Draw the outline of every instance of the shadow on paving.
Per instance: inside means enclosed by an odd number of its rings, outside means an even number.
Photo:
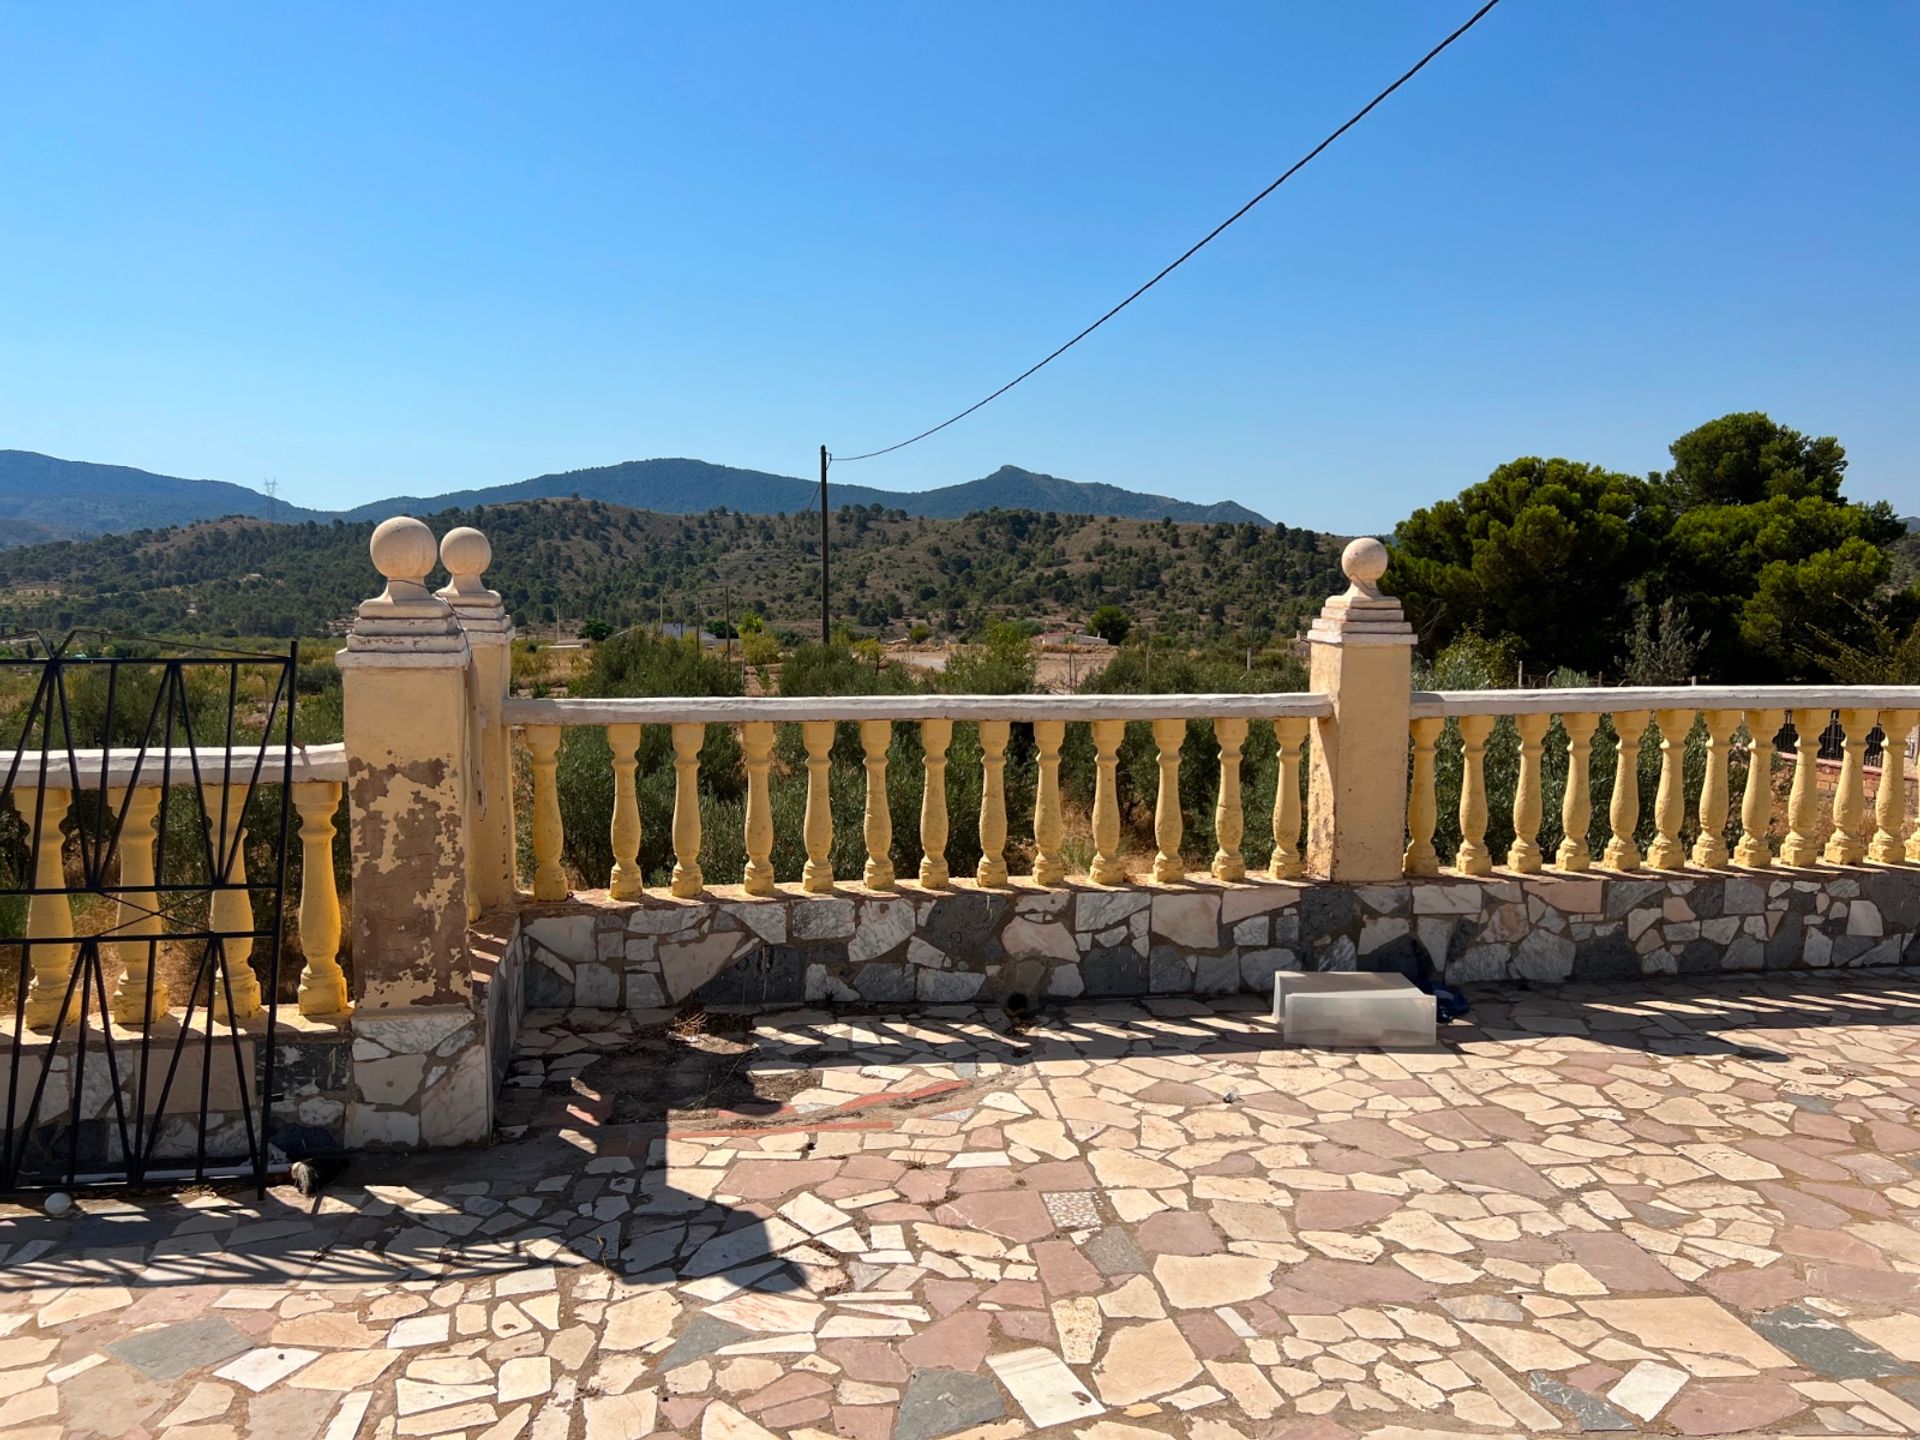
[[[173,1195],[127,1196],[79,1219],[16,1218],[0,1222],[0,1286],[368,1285],[484,1277],[551,1264],[601,1266],[632,1279],[660,1274],[666,1265],[682,1281],[714,1275],[752,1292],[789,1293],[810,1288],[806,1266],[771,1257],[764,1207],[728,1205],[670,1186],[659,1152],[670,1130],[804,1128],[810,1117],[781,1114],[783,1101],[825,1069],[950,1064],[964,1083],[984,1066],[1173,1053],[1230,1057],[1279,1047],[1258,996],[1199,999],[1176,997],[1056,1005],[1018,1016],[952,1006],[840,1015],[822,1010],[768,1012],[709,1030],[634,1029],[542,1085],[503,1092],[503,1121],[525,1118],[528,1133],[491,1149],[402,1155],[358,1154],[316,1203],[281,1185],[258,1203],[239,1189],[228,1207]],[[1670,1056],[1734,1055],[1764,1063],[1793,1058],[1765,1039],[1768,1031],[1845,1025],[1902,1026],[1920,1022],[1920,975],[1880,972],[1571,984],[1539,991],[1500,985],[1472,986],[1473,1016],[1439,1031],[1441,1049],[1575,1034],[1598,1044]],[[676,1265],[661,1233],[707,1237]],[[368,1193],[366,1186],[404,1188],[398,1206]],[[570,1027],[591,1026],[590,1012],[571,1012]],[[517,1195],[502,1187],[503,1175],[525,1181]],[[575,1112],[583,1100],[601,1107],[596,1115]]]
[[[1920,1025],[1920,968],[1849,972],[1732,975],[1713,978],[1574,983],[1535,990],[1501,985],[1467,986],[1472,1001],[1471,1034],[1501,1040],[1575,1033],[1597,1044],[1669,1057],[1735,1057],[1762,1063],[1787,1063],[1794,1059],[1769,1032],[1836,1027],[1902,1027]]]

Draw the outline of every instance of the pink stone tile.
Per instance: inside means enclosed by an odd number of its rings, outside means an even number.
[[[1147,1255],[1162,1254],[1197,1256],[1217,1253],[1226,1250],[1225,1239],[1204,1215],[1193,1211],[1168,1210],[1152,1215],[1138,1225],[1133,1235],[1140,1250]],[[1310,1227],[1295,1219],[1300,1228],[1346,1228],[1336,1226]]]
[[[1759,1183],[1757,1188],[1791,1223],[1817,1229],[1830,1229],[1846,1222],[1850,1214],[1844,1209],[1783,1182],[1768,1181]]]
[[[1384,1265],[1372,1266],[1349,1262],[1315,1258],[1298,1265],[1285,1275],[1292,1287],[1348,1304],[1376,1302],[1411,1303],[1432,1299],[1436,1290],[1435,1286],[1393,1266]]]
[[[1846,1265],[1835,1264],[1810,1267],[1807,1277],[1808,1289],[1815,1294],[1874,1304],[1896,1305],[1904,1303],[1913,1295],[1917,1277]]]
[[[821,1376],[807,1372],[790,1372],[774,1382],[739,1402],[739,1408],[751,1414],[827,1392],[832,1389],[830,1382]]]
[[[1920,1152],[1920,1128],[1887,1120],[1877,1120],[1870,1123],[1868,1127],[1874,1149],[1882,1154],[1907,1154]]]
[[[923,1292],[934,1314],[944,1316],[972,1304],[984,1287],[972,1282],[934,1279],[925,1282]]]
[[[1815,1153],[1820,1146],[1804,1139],[1789,1141],[1760,1137],[1743,1141],[1738,1148],[1753,1156],[1768,1161],[1790,1175],[1796,1175],[1808,1180],[1845,1182],[1850,1172]]]
[[[1045,1240],[1033,1245],[1033,1254],[1046,1290],[1054,1297],[1096,1293],[1108,1288],[1103,1278],[1068,1240]]]
[[[1176,1323],[1184,1336],[1202,1360],[1219,1359],[1235,1354],[1241,1350],[1244,1342],[1212,1311],[1186,1311],[1175,1316]]]
[[[1040,1194],[1026,1190],[1001,1190],[987,1193],[961,1195],[937,1210],[935,1218],[942,1224],[981,1231],[1017,1243],[1029,1243],[1054,1233],[1055,1223]]]
[[[1808,1182],[1801,1187],[1806,1192],[1843,1208],[1877,1216],[1886,1216],[1893,1214],[1893,1207],[1886,1199],[1875,1191],[1858,1185],[1847,1185],[1816,1182]]]
[[[1044,1309],[1048,1302],[1042,1286],[1037,1281],[1021,1280],[1003,1280],[990,1287],[981,1297],[982,1301],[1016,1309]]]
[[[1708,1436],[1761,1430],[1807,1408],[1808,1402],[1785,1383],[1759,1382],[1697,1382],[1684,1389],[1678,1399],[1663,1412],[1663,1419],[1685,1436]]]
[[[676,1429],[690,1430],[708,1404],[708,1396],[674,1396],[664,1400],[661,1405],[661,1412],[668,1424]]]
[[[962,1311],[943,1318],[900,1344],[897,1349],[902,1358],[917,1368],[942,1368],[972,1373],[980,1371],[990,1341],[991,1315],[982,1311]]]
[[[841,1367],[848,1377],[862,1382],[876,1384],[902,1384],[910,1378],[911,1368],[898,1354],[893,1344],[879,1340],[829,1340],[820,1342],[819,1353]]]
[[[1750,1311],[1764,1310],[1805,1297],[1809,1292],[1809,1286],[1784,1265],[1777,1265],[1761,1269],[1743,1267],[1712,1272],[1700,1281],[1701,1288],[1734,1308]]]
[[[1878,1270],[1889,1268],[1878,1251],[1863,1241],[1842,1231],[1829,1229],[1814,1229],[1790,1224],[1775,1235],[1774,1246],[1787,1254],[1803,1258],[1826,1260]]]
[[[1398,1197],[1354,1191],[1307,1190],[1300,1193],[1295,1204],[1293,1224],[1296,1230],[1323,1231],[1340,1231],[1366,1228],[1394,1213],[1404,1203]]]
[[[845,1174],[873,1182],[870,1188],[894,1185],[910,1173],[904,1164],[875,1155],[863,1154],[849,1157],[844,1163],[843,1170]]]
[[[1022,1181],[1026,1187],[1044,1194],[1065,1191],[1090,1191],[1099,1188],[1090,1169],[1083,1160],[1041,1162],[1027,1167],[1022,1173]]]
[[[825,1398],[816,1397],[795,1402],[765,1411],[758,1418],[766,1425],[776,1430],[784,1430],[826,1418],[829,1414],[831,1407]]]
[[[900,1175],[893,1185],[905,1199],[918,1205],[930,1205],[945,1199],[952,1186],[953,1172],[942,1170],[914,1170]]]
[[[1567,1247],[1575,1259],[1613,1293],[1632,1293],[1654,1290],[1678,1292],[1687,1288],[1674,1274],[1628,1236],[1615,1231],[1596,1231],[1570,1234],[1566,1237]]]
[[[769,1161],[746,1159],[731,1167],[723,1186],[729,1192],[750,1200],[774,1201],[803,1189],[811,1189],[831,1179],[839,1172],[840,1166],[838,1161]]]
[[[835,1433],[847,1440],[890,1440],[896,1409],[890,1406],[835,1406],[832,1413]]]
[[[1051,1316],[1044,1312],[1024,1310],[997,1312],[993,1318],[1001,1332],[1013,1340],[1038,1343],[1050,1346],[1056,1343],[1057,1333]]]
[[[961,1194],[1006,1190],[1016,1186],[1016,1174],[1010,1166],[974,1166],[953,1172],[953,1194]]]
[[[1425,1158],[1425,1169],[1442,1178],[1459,1183],[1494,1187],[1531,1198],[1556,1202],[1562,1197],[1559,1188],[1533,1168],[1502,1147],[1489,1147],[1449,1153],[1432,1153]]]

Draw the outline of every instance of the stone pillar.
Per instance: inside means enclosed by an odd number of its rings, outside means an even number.
[[[471,783],[470,648],[452,609],[425,586],[437,554],[431,531],[418,520],[397,516],[376,527],[369,548],[387,589],[360,606],[347,646],[336,657],[342,671],[352,858],[353,1077],[345,1132],[349,1147],[408,1148],[480,1142],[490,1134],[492,1089],[484,1028],[474,1006],[466,931],[468,915],[467,806]]]
[[[1307,870],[1314,876],[1338,881],[1377,882],[1400,880],[1406,835],[1412,634],[1398,602],[1376,587],[1389,559],[1379,540],[1361,537],[1347,545],[1341,565],[1351,585],[1346,592],[1329,600],[1309,632],[1311,689],[1332,699],[1332,717],[1314,721],[1310,760]]]
[[[510,733],[503,721],[503,703],[510,692],[512,625],[499,594],[485,587],[482,578],[492,559],[490,544],[482,532],[468,526],[450,530],[440,543],[440,559],[452,578],[437,594],[450,606],[470,649],[471,754],[470,797],[468,810],[470,909],[474,914],[512,904],[516,896],[515,821]]]

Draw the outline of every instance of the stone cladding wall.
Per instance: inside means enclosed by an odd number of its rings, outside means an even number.
[[[54,1054],[42,1062],[43,1039],[26,1047],[19,1069],[20,1091],[9,1099],[7,1075],[0,1073],[0,1116],[14,1115],[29,1174],[45,1156],[57,1156],[56,1168],[64,1170],[66,1147],[73,1140],[80,1174],[120,1169],[122,1115],[130,1131],[141,1113],[139,1040],[117,1030],[114,1067],[109,1067],[97,1036],[90,1037],[76,1114],[72,1087],[78,1043],[64,1034]],[[266,1076],[264,1021],[243,1031],[234,1049],[223,1036],[215,1042],[211,1066],[206,1064],[204,1041],[190,1037],[174,1065],[175,1030],[164,1028],[155,1036],[147,1064],[147,1114],[159,1111],[152,1155],[156,1167],[192,1162],[200,1143],[200,1102],[204,1068],[207,1094],[206,1152],[215,1157],[244,1154],[248,1148],[242,1106],[252,1103],[254,1125]],[[338,1150],[344,1141],[352,1079],[351,1038],[339,1024],[283,1014],[276,1033],[273,1084],[275,1096],[267,1132],[275,1162]],[[45,1063],[45,1081],[32,1128],[24,1126]],[[160,1091],[172,1066],[173,1078],[162,1105]],[[117,1104],[111,1074],[115,1067],[120,1078]]]
[[[1161,886],[980,889],[965,881],[941,892],[906,884],[889,894],[848,886],[827,897],[787,889],[761,900],[722,888],[701,899],[611,903],[602,893],[522,910],[514,943],[525,1005],[651,1011],[684,1004],[897,1003],[1270,991],[1276,970],[1400,969],[1462,984],[1920,963],[1920,870],[1863,868],[1846,870],[1419,879],[1377,886],[1275,881]]]

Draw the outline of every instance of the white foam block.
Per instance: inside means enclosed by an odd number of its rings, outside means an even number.
[[[1281,972],[1276,975],[1273,1018],[1281,1024],[1286,1042],[1297,1046],[1430,1047],[1436,1043],[1436,1001],[1398,972],[1343,972],[1309,973]]]

